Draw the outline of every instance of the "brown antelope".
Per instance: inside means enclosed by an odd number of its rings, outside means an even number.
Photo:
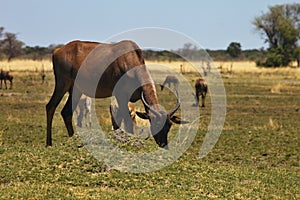
[[[199,104],[199,97],[201,94],[202,102],[202,107],[205,107],[205,99],[208,89],[206,81],[203,79],[197,79],[195,83],[195,96],[196,102],[195,106],[198,106]]]
[[[13,76],[9,74],[9,71],[3,71],[1,68],[0,77],[0,81],[1,81],[0,85],[0,89],[2,88],[2,84],[4,80],[5,88],[6,90],[7,88],[6,80],[9,80],[10,82],[10,90],[12,87],[12,83],[13,85],[12,79],[13,81]]]
[[[47,120],[47,133],[46,146],[52,146],[52,123],[54,112],[67,91],[69,95],[67,102],[61,112],[69,137],[73,136],[74,132],[72,121],[73,112],[77,105],[82,94],[97,98],[103,98],[115,96],[119,106],[115,120],[118,125],[123,119],[125,124],[133,133],[133,123],[129,115],[128,102],[135,102],[142,98],[146,113],[135,112],[139,116],[150,121],[150,130],[155,140],[159,147],[167,148],[168,142],[168,133],[171,127],[172,123],[187,123],[175,116],[173,116],[180,106],[180,100],[178,96],[178,101],[175,107],[171,112],[167,113],[159,108],[158,100],[154,83],[152,78],[146,67],[141,49],[133,41],[123,41],[113,44],[106,44],[94,42],[73,41],[55,50],[52,57],[55,80],[55,86],[53,94],[46,106]],[[95,91],[90,88],[94,85],[93,78],[99,74],[101,75],[97,80]],[[77,81],[80,76],[82,82]],[[92,58],[88,56],[91,52]],[[87,57],[92,59],[86,59]]]
[[[171,83],[173,84],[175,89],[177,89],[179,82],[178,78],[175,76],[168,75],[167,77],[166,75],[165,82],[164,80],[163,84],[159,85],[161,86],[161,90],[162,92],[166,84],[168,84],[169,89],[171,85]]]

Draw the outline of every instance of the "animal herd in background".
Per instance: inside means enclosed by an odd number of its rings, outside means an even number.
[[[2,89],[3,83],[4,81],[5,89],[8,89],[7,86],[7,82],[5,81],[9,81],[10,82],[10,86],[9,89],[11,89],[12,89],[13,83],[13,78],[14,78],[10,73],[9,71],[5,71],[1,69],[0,74],[0,89]],[[41,75],[42,81],[43,84],[45,80],[45,78],[46,76],[44,71],[43,70]]]
[[[204,79],[200,78],[196,80],[195,83],[194,88],[195,86],[195,95],[193,92],[193,95],[195,98],[196,103],[192,105],[195,106],[199,106],[200,101],[199,103],[200,98],[199,97],[201,96],[202,103],[201,106],[204,107],[205,107],[205,101],[206,95],[208,91],[208,88],[207,83]],[[177,90],[179,83],[179,81],[177,77],[172,75],[167,75],[163,83],[159,86],[161,86],[161,90],[162,92],[166,84],[170,88],[172,83],[174,87],[176,91]]]

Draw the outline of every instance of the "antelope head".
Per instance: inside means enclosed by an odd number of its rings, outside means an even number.
[[[151,133],[159,147],[166,149],[168,149],[168,133],[173,123],[180,124],[188,123],[188,122],[181,120],[178,116],[174,116],[175,112],[179,109],[181,103],[176,90],[177,99],[178,99],[177,103],[175,107],[172,111],[168,113],[164,111],[158,111],[156,110],[152,107],[145,101],[143,92],[142,91],[141,98],[143,103],[145,107],[147,112],[146,113],[136,112],[136,113],[140,118],[144,119],[148,119],[150,122],[150,129]]]

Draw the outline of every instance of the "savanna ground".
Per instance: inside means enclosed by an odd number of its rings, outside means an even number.
[[[53,147],[45,148],[46,126],[45,106],[51,95],[55,84],[50,61],[37,62],[29,61],[17,61],[9,64],[0,62],[0,67],[13,70],[14,80],[13,90],[0,90],[0,199],[208,199],[212,198],[223,199],[300,199],[299,143],[300,135],[300,69],[259,69],[248,63],[234,63],[233,73],[224,73],[223,77],[227,98],[227,113],[224,128],[218,142],[211,152],[204,159],[199,159],[199,150],[207,130],[210,119],[210,111],[211,105],[209,95],[207,101],[207,107],[201,110],[200,126],[195,139],[187,151],[177,160],[172,164],[158,171],[138,174],[122,172],[110,169],[101,162],[93,157],[82,145],[77,136],[69,139],[60,114],[63,104],[59,105],[53,121]],[[109,130],[108,109],[109,100],[105,100],[98,104],[99,120],[107,131]],[[152,138],[148,140],[140,140],[140,146],[125,145],[124,148],[135,151],[152,150],[157,148]],[[46,82],[41,84],[40,72],[43,67],[46,71]],[[191,72],[185,76],[192,83],[197,77]],[[168,96],[162,94],[160,101],[169,105]],[[174,134],[179,127],[174,125],[171,130],[170,135]],[[178,62],[171,65],[178,66]]]

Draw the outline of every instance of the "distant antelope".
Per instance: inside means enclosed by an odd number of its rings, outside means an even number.
[[[165,79],[166,80],[162,83],[164,84],[159,85],[161,86],[161,91],[163,90],[166,84],[168,84],[169,89],[171,85],[171,83],[173,84],[175,89],[177,89],[179,82],[178,78],[175,76],[168,75]]]
[[[196,102],[195,106],[198,106],[199,104],[199,97],[201,94],[202,100],[202,107],[205,107],[205,98],[208,91],[208,87],[206,81],[203,79],[197,79],[195,83],[195,96]]]
[[[13,76],[9,74],[9,71],[3,71],[1,68],[0,77],[1,84],[0,85],[0,90],[2,87],[2,83],[4,80],[5,88],[6,90],[7,88],[6,80],[8,80],[10,81],[10,89],[12,88],[12,84]]]

